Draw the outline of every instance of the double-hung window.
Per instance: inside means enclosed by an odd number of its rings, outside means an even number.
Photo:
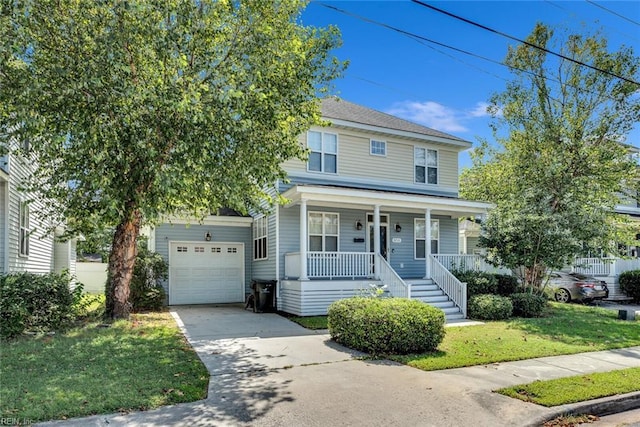
[[[339,215],[336,213],[310,212],[308,225],[309,239],[309,251],[338,252],[339,228]]]
[[[414,218],[414,237],[415,245],[414,247],[415,259],[425,259],[426,255],[426,248],[425,244],[426,240],[426,229],[425,224],[426,222],[424,218]],[[437,254],[439,247],[439,220],[431,220],[431,254]]]
[[[414,147],[415,183],[438,184],[438,152],[435,150],[418,147]]]
[[[20,201],[19,208],[19,218],[20,222],[19,229],[19,256],[28,256],[29,254],[29,212],[29,206],[28,202]]]
[[[370,142],[370,153],[371,155],[382,156],[386,156],[386,141],[383,141],[371,139]]]
[[[255,220],[253,224],[253,260],[263,260],[268,258],[268,245],[267,241],[268,231],[268,217],[264,216]]]
[[[336,134],[313,131],[309,131],[307,135],[307,145],[310,150],[308,164],[308,170],[313,171],[329,173],[337,173],[337,146],[338,142]]]

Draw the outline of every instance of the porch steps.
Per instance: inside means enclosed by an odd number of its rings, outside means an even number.
[[[404,281],[411,287],[411,299],[415,299],[435,307],[439,308],[445,313],[446,321],[449,322],[455,320],[465,319],[457,306],[449,298],[431,279],[408,279]]]

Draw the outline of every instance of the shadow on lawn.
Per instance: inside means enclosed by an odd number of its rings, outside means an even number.
[[[586,345],[614,347],[624,347],[640,345],[640,336],[638,332],[640,325],[636,322],[618,320],[616,312],[593,306],[570,304],[554,304],[546,317],[527,319],[514,319],[509,322],[510,327],[557,341],[572,345]]]

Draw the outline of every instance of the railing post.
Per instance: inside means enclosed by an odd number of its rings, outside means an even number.
[[[609,265],[609,272],[608,276],[611,277],[616,277],[617,275],[617,264],[616,266],[617,259],[613,258],[615,259],[612,259],[610,264]]]
[[[431,266],[430,262],[431,250],[431,209],[427,208],[425,211],[425,230],[426,234],[425,239],[425,275],[424,279],[431,279]]]
[[[307,200],[302,198],[300,205],[300,234],[299,238],[300,248],[300,275],[299,280],[301,281],[308,280],[307,271]]]
[[[380,205],[375,205],[374,208],[374,255],[375,253],[374,262],[374,270],[375,278],[378,279],[380,278],[380,223]]]

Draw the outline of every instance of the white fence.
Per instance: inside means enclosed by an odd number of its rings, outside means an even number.
[[[442,290],[460,309],[466,319],[467,313],[467,287],[466,283],[460,282],[435,256],[431,256],[429,261],[430,265],[432,278],[434,281]]]
[[[84,291],[89,293],[96,294],[104,293],[107,276],[107,263],[77,262],[76,267],[76,280],[84,285]]]
[[[307,252],[307,278],[354,278],[373,277],[374,254],[365,252]],[[287,253],[285,256],[285,273],[286,277],[293,278],[300,277],[300,253]]]
[[[496,267],[490,264],[480,255],[469,255],[447,254],[433,254],[434,258],[438,260],[447,270],[481,271],[482,272],[505,274],[511,274],[511,270],[500,267]]]
[[[404,281],[382,256],[378,254],[380,270],[379,279],[383,285],[386,285],[391,296],[403,298],[411,298],[410,286],[407,285]]]
[[[616,277],[626,271],[640,269],[640,258],[630,259],[606,258],[576,258],[571,270],[579,273],[602,277],[603,276]]]

